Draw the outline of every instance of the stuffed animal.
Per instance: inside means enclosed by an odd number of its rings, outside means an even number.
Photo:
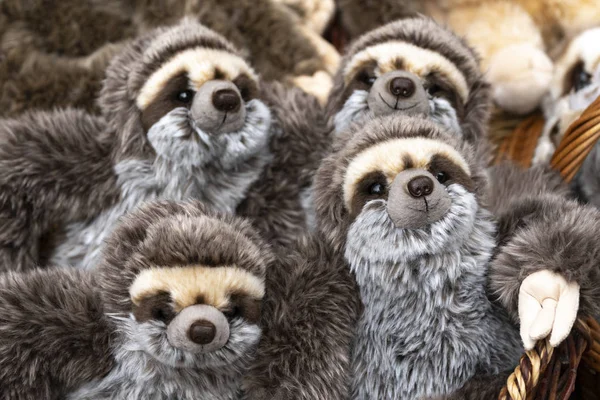
[[[385,1],[364,2],[348,0],[339,0],[344,21],[362,21],[356,25],[361,28],[356,34],[365,32],[393,19],[420,14],[429,15],[441,23],[446,24],[470,43],[482,57],[481,66],[493,88],[493,99],[498,106],[512,113],[526,114],[536,108],[550,87],[553,65],[547,53],[555,48],[564,38],[600,23],[600,8],[594,0],[571,0],[567,1],[545,0],[491,0],[482,2],[473,0],[437,0],[393,2]]]
[[[347,50],[334,80],[334,87],[329,98],[327,109],[330,117],[334,122],[334,130],[339,133],[345,131],[352,122],[361,123],[375,116],[399,112],[408,115],[423,115],[474,142],[486,136],[486,126],[489,114],[489,88],[478,69],[477,58],[472,50],[466,43],[451,32],[428,18],[415,18],[393,22],[367,33],[356,40]]]
[[[393,115],[374,119],[361,126],[355,126],[348,140],[335,141],[332,153],[324,160],[314,180],[317,229],[312,247],[300,245],[285,268],[279,268],[278,289],[267,290],[265,334],[258,350],[256,362],[248,376],[248,398],[344,399],[351,393],[358,398],[412,398],[426,397],[489,399],[497,395],[520,355],[519,334],[525,349],[531,349],[537,340],[548,336],[553,347],[565,339],[578,315],[594,315],[600,311],[599,280],[600,251],[596,245],[600,229],[600,212],[568,199],[568,191],[557,174],[541,167],[526,171],[507,165],[485,169],[487,156],[461,138],[422,118]],[[519,331],[510,321],[520,323]]]
[[[222,36],[190,20],[170,28],[158,28],[128,46],[110,65],[99,103],[103,111],[99,118],[73,109],[27,114],[18,119],[0,121],[0,211],[2,218],[0,249],[2,268],[28,269],[35,265],[58,264],[88,268],[97,265],[104,240],[119,217],[144,202],[155,199],[198,199],[221,211],[232,213],[244,202],[241,213],[253,217],[268,239],[284,241],[303,229],[306,220],[302,203],[303,191],[312,172],[316,169],[321,147],[326,143],[326,137],[316,128],[320,109],[315,99],[297,90],[287,91],[279,85],[260,85],[256,73]]]
[[[228,2],[185,0],[140,0],[133,2],[120,0],[100,1],[94,0],[76,1],[66,0],[51,8],[43,1],[6,0],[0,6],[0,117],[18,116],[26,110],[37,109],[49,110],[59,106],[83,107],[94,113],[100,113],[101,109],[94,106],[108,62],[115,52],[110,50],[157,27],[176,24],[186,16],[197,20],[227,37],[250,59],[262,77],[267,80],[280,80],[288,86],[297,86],[318,97],[323,103],[331,87],[331,75],[336,70],[339,57],[337,51],[310,28],[304,26],[299,17],[274,0],[262,0],[247,2]]]
[[[0,385],[3,399],[174,399],[236,399],[240,388],[242,375],[251,360],[261,332],[258,322],[260,318],[266,268],[272,261],[270,250],[247,221],[211,211],[197,202],[182,203],[159,202],[146,205],[125,217],[109,238],[98,269],[91,271],[66,268],[37,269],[22,273],[11,271],[0,276]]]
[[[573,38],[556,62],[556,67],[552,82],[551,90],[542,103],[546,122],[535,151],[533,164],[547,164],[554,153],[556,147],[563,137],[566,130],[600,94],[600,28],[593,28]],[[577,193],[581,199],[600,208],[600,151],[597,144],[586,158],[579,172],[575,177],[573,185]]]

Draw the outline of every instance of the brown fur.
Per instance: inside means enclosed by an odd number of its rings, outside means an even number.
[[[132,2],[121,0],[55,1],[51,6],[43,0],[8,0],[0,3],[0,116],[15,116],[27,110],[69,106],[82,107],[97,114],[100,110],[94,106],[108,62],[114,52],[101,63],[90,65],[87,60],[93,55],[106,54],[113,43],[124,43],[156,27],[176,24],[185,16],[195,19],[228,38],[249,57],[264,78],[270,80],[283,80],[292,86],[294,76],[311,76],[318,71],[333,72],[329,54],[322,53],[329,45],[315,34],[309,37],[299,19],[282,5],[270,0],[252,0],[229,2],[189,0],[139,0]],[[325,52],[335,53],[332,47]]]
[[[195,264],[200,261],[217,266],[223,263],[244,268],[264,280],[266,267],[273,261],[270,250],[248,223],[240,219],[211,212],[197,202],[180,203],[160,202],[147,205],[127,216],[113,233],[104,252],[104,263],[93,272],[61,268],[30,271],[26,273],[10,272],[0,277],[0,398],[20,400],[58,399],[85,383],[103,376],[112,368],[114,361],[112,351],[123,337],[109,315],[116,312],[125,317],[132,311],[143,320],[145,314],[134,307],[130,300],[129,287],[140,271],[154,267],[176,267]]]
[[[65,224],[90,218],[117,200],[116,180],[110,159],[112,137],[106,132],[103,120],[88,115],[81,111],[67,109],[50,113],[29,113],[16,120],[4,120],[0,125],[0,234],[0,270],[14,269],[23,270],[37,265],[44,257],[40,248],[42,240]]]
[[[237,214],[251,218],[267,240],[280,244],[289,245],[306,229],[306,216],[300,201],[301,192],[309,189],[314,173],[327,150],[329,141],[323,114],[317,100],[297,89],[286,89],[281,83],[263,84],[261,97],[272,111],[275,137],[271,139],[270,149],[274,157],[273,161],[254,185],[250,188],[246,200],[238,207]]]

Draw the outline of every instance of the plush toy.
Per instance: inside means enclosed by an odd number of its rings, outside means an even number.
[[[554,153],[556,147],[563,137],[566,130],[600,94],[600,28],[594,28],[586,31],[572,39],[556,62],[555,71],[550,92],[543,101],[544,116],[546,121],[534,155],[533,164],[547,164]],[[573,183],[577,193],[582,200],[600,207],[600,150],[597,144],[586,158]]]
[[[450,31],[427,18],[415,18],[390,23],[374,30],[357,39],[347,50],[335,78],[327,109],[334,122],[336,132],[344,132],[351,122],[361,123],[375,116],[399,112],[410,115],[423,115],[443,126],[453,130],[474,142],[486,136],[486,128],[489,112],[489,88],[479,71],[476,57],[470,47]]]
[[[554,347],[568,335],[577,315],[595,315],[600,309],[597,236],[600,232],[600,212],[567,199],[568,190],[554,172],[540,168],[525,171],[506,165],[486,170],[482,160],[488,159],[464,140],[419,117],[386,116],[355,127],[348,140],[335,142],[334,151],[323,161],[315,180],[317,229],[312,246],[301,245],[279,271],[278,288],[267,292],[264,336],[248,379],[248,398],[342,399],[349,397],[349,387],[355,398],[418,398],[489,399],[497,396],[508,374],[516,364],[520,348],[517,331],[505,314],[520,322],[520,337],[526,349],[531,349],[536,341],[547,336]]]
[[[100,1],[93,0],[77,1],[62,1],[55,7],[48,7],[45,1],[32,1],[6,0],[0,6],[0,116],[15,116],[31,109],[50,109],[67,106],[82,107],[99,114],[100,109],[93,106],[104,77],[104,72],[114,48],[156,27],[175,24],[188,15],[227,37],[252,61],[259,74],[266,80],[280,80],[288,86],[298,86],[324,101],[331,87],[331,76],[337,67],[339,56],[336,50],[284,6],[271,0],[262,0],[246,2],[229,2],[186,0],[140,0],[133,2],[120,0]]]
[[[144,202],[155,199],[198,199],[224,212],[232,213],[244,202],[241,213],[253,217],[268,239],[284,241],[303,229],[306,220],[301,197],[327,138],[318,129],[319,106],[314,98],[296,90],[288,91],[277,85],[260,85],[256,73],[223,37],[189,19],[174,27],[155,30],[129,45],[110,65],[100,99],[102,115],[97,117],[72,109],[27,114],[18,119],[0,121],[0,211],[1,215],[0,252],[3,268],[27,269],[35,265],[57,264],[89,268],[97,264],[104,241],[119,217]]]
[[[339,2],[346,21],[363,20],[356,26],[363,27],[361,33],[394,19],[419,13],[431,16],[439,22],[447,25],[473,45],[482,58],[481,66],[492,85],[494,102],[499,106],[512,113],[525,114],[536,108],[550,87],[553,65],[547,53],[556,47],[564,38],[600,23],[600,8],[594,0],[571,0],[567,1],[545,0],[491,0],[482,2],[474,0],[435,0],[392,2],[382,1],[365,2],[344,0]]]
[[[11,399],[186,399],[209,399],[232,400],[238,398],[242,375],[251,360],[261,332],[259,325],[266,267],[273,261],[267,246],[247,221],[210,211],[197,202],[184,203],[160,202],[146,205],[125,217],[109,238],[99,268],[91,272],[69,268],[37,269],[23,273],[9,272],[0,276],[0,383],[2,398]]]

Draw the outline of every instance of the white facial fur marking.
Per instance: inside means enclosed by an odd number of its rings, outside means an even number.
[[[397,69],[395,61],[402,60],[405,70],[409,71],[419,76],[423,77],[432,72],[438,72],[451,82],[463,102],[466,102],[469,95],[469,90],[465,77],[455,65],[448,59],[436,52],[418,47],[409,43],[398,41],[391,41],[368,47],[355,55],[348,64],[344,71],[344,76],[347,84],[361,67],[371,60],[377,61],[376,75],[380,76],[386,73]]]
[[[206,304],[219,308],[226,306],[228,302],[228,293],[240,292],[257,299],[263,298],[265,289],[264,283],[261,279],[246,270],[232,266],[210,267],[199,265],[198,266],[153,268],[145,270],[138,275],[130,288],[130,296],[134,304],[139,304],[143,298],[162,292],[170,293],[175,306],[175,310],[178,311],[190,305],[195,304],[198,296],[202,295]]]
[[[140,110],[145,109],[156,97],[165,86],[170,79],[184,72],[188,74],[189,79],[191,83],[191,89],[198,90],[206,81],[214,79],[215,69],[217,68],[225,74],[225,78],[231,80],[238,76],[239,74],[244,73],[254,80],[258,80],[257,75],[249,65],[241,58],[225,51],[205,48],[196,48],[194,49],[189,49],[177,54],[152,74],[142,88],[136,100],[136,104]]]
[[[400,138],[382,142],[367,149],[355,157],[348,166],[344,181],[344,199],[346,206],[350,208],[351,201],[357,184],[365,174],[375,171],[380,171],[387,177],[388,182],[392,182],[396,175],[405,168],[403,155],[409,155],[415,167],[426,167],[435,154],[443,155],[460,167],[470,176],[471,172],[467,163],[464,159],[454,148],[447,144],[439,141],[423,138]]]
[[[558,61],[555,65],[555,71],[553,79],[551,91],[554,98],[559,98],[562,93],[563,87],[567,72],[581,60],[584,65],[584,69],[589,72],[593,72],[600,64],[600,53],[596,44],[600,43],[600,27],[586,31],[575,39],[572,42],[565,53]]]

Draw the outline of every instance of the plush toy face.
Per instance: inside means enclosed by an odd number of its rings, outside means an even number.
[[[374,261],[398,261],[410,259],[423,254],[436,254],[444,250],[450,250],[462,244],[462,240],[471,232],[478,206],[469,166],[459,153],[449,145],[437,140],[414,137],[393,139],[379,143],[358,154],[350,163],[345,174],[343,191],[345,206],[353,221],[348,232],[346,255],[352,257],[357,256]]]
[[[270,125],[270,112],[262,102],[256,99],[258,91],[258,77],[243,59],[227,51],[200,47],[192,47],[175,54],[150,75],[134,101],[141,113],[142,125],[152,146],[158,155],[173,161],[200,165],[217,160],[224,166],[247,159],[263,149],[267,144]]]
[[[566,51],[557,62],[553,79],[551,93],[546,102],[546,113],[548,117],[547,131],[553,134],[554,141],[559,141],[568,127],[600,94],[600,27],[586,31],[571,42]]]
[[[343,69],[344,90],[339,102],[339,110],[335,117],[336,130],[342,131],[349,122],[360,120],[370,113],[376,116],[399,112],[410,115],[424,115],[459,133],[459,120],[464,116],[464,107],[469,95],[469,89],[465,78],[459,69],[448,59],[439,53],[401,41],[388,41],[368,47],[352,56]]]
[[[261,301],[264,294],[264,282],[255,275],[243,269],[232,266],[209,267],[197,266],[154,268],[144,270],[136,277],[129,291],[133,305],[129,336],[135,340],[142,350],[161,362],[172,367],[210,368],[228,365],[247,355],[260,338],[260,329],[258,325],[261,312]]]

